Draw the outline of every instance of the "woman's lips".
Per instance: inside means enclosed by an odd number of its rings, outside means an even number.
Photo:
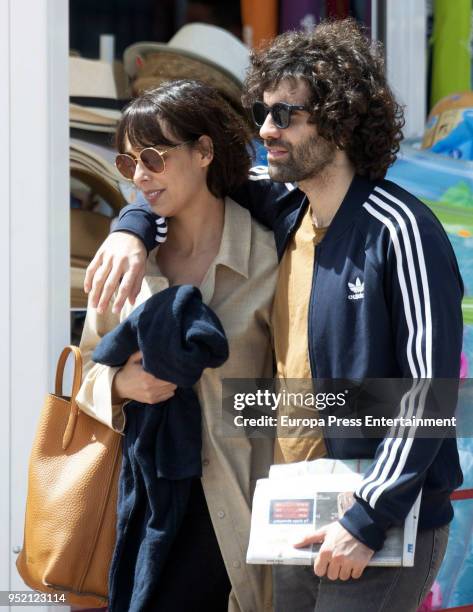
[[[144,192],[143,191],[144,196],[149,204],[151,205],[156,204],[162,194],[165,190],[163,189],[161,190],[155,190]]]

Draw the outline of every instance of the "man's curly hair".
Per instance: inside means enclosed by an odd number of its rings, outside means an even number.
[[[345,151],[357,174],[373,179],[382,178],[395,159],[402,139],[403,109],[396,101],[384,75],[384,63],[380,44],[371,44],[364,30],[352,19],[320,22],[311,32],[291,31],[280,35],[264,47],[252,52],[250,69],[245,84],[243,104],[249,108],[254,101],[263,99],[263,92],[275,90],[283,79],[301,79],[307,82],[311,93],[308,103],[311,115],[309,121],[315,124],[319,135]]]

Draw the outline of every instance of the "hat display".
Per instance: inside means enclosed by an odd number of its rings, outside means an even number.
[[[76,57],[69,57],[69,84],[70,106],[70,126],[81,129],[114,133],[121,116],[121,109],[123,102],[118,99],[113,66],[107,62]]]
[[[87,307],[87,295],[82,291],[86,268],[100,245],[109,233],[111,217],[93,210],[87,210],[78,194],[87,194],[87,200],[93,202],[100,201],[107,204],[111,215],[117,215],[119,211],[126,203],[119,186],[121,179],[113,164],[115,154],[113,149],[82,140],[70,138],[70,159],[71,199],[76,207],[71,208],[70,219],[70,247],[71,309],[83,309]],[[69,57],[70,127],[82,130],[84,134],[102,132],[104,137],[115,132],[121,116],[120,105],[117,96],[113,66],[106,62],[75,57]]]
[[[71,304],[72,309],[83,309],[87,307],[87,296],[83,291],[83,283],[85,276],[85,269],[92,259],[96,251],[108,235],[113,216],[117,216],[120,210],[127,202],[127,198],[123,195],[129,187],[125,183],[113,164],[115,152],[112,148],[98,145],[82,140],[71,138],[70,143],[70,160],[71,194],[78,201],[76,189],[87,190],[91,195],[93,201],[99,200],[109,206],[109,214],[102,214],[95,210],[88,210],[86,206],[71,209],[70,226]]]
[[[70,213],[70,246],[71,250],[70,273],[70,291],[71,307],[74,309],[83,309],[87,308],[87,296],[83,290],[83,285],[85,277],[85,269],[92,259],[100,246],[109,234],[110,228],[110,219],[103,215],[95,212],[78,209],[71,209]]]
[[[129,188],[114,166],[115,152],[111,144],[111,134],[114,134],[121,116],[121,108],[125,102],[118,99],[116,84],[116,66],[106,62],[75,57],[69,57],[70,124],[71,130],[70,147],[71,206],[70,226],[71,309],[83,309],[87,307],[87,296],[83,291],[84,271],[102,242],[108,235],[112,219],[127,202],[128,196],[123,196]],[[74,137],[80,133],[80,138]]]
[[[70,138],[70,164],[71,174],[80,173],[84,176],[88,176],[93,177],[96,192],[102,195],[100,191],[105,191],[109,194],[113,197],[104,197],[109,203],[117,214],[126,203],[122,193],[121,185],[124,181],[123,177],[119,174],[114,165],[115,151],[111,148],[106,147],[81,140]]]
[[[240,40],[224,29],[207,24],[194,23],[183,26],[168,43],[140,42],[132,45],[124,51],[124,68],[129,77],[134,80],[133,87],[134,92],[139,93],[151,87],[157,87],[162,81],[184,78],[198,79],[215,87],[234,103],[240,106],[241,88],[249,62],[249,49]]]
[[[106,109],[92,109],[76,104],[70,103],[69,108],[70,112],[69,119],[70,127],[89,131],[90,130],[94,131],[114,133],[116,130],[121,113],[113,110],[108,116]]]

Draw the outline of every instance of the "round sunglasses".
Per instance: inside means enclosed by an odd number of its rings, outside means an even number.
[[[303,110],[308,111],[307,107],[303,105],[294,105],[283,103],[277,103],[270,107],[261,101],[255,101],[252,106],[252,114],[255,124],[260,128],[264,123],[268,114],[271,114],[274,123],[278,128],[283,129],[288,128],[291,120],[291,116],[293,112]]]
[[[139,160],[147,170],[154,173],[163,173],[165,170],[165,155],[172,150],[183,146],[189,144],[194,141],[187,141],[170,147],[164,151],[160,151],[153,147],[147,147],[140,151],[138,159],[129,153],[121,153],[116,155],[115,162],[115,166],[122,176],[128,180],[133,180],[138,162]]]

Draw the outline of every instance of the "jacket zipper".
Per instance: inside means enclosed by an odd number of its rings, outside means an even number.
[[[314,318],[313,314],[314,310],[315,294],[315,287],[318,268],[318,261],[321,249],[321,245],[320,244],[315,247],[314,254],[313,271],[311,291],[309,305],[308,336],[308,343],[309,361],[312,379],[317,378],[317,372],[314,354],[312,349],[314,336]],[[332,457],[332,453],[330,441],[325,435],[323,427],[322,429],[322,433],[327,451],[328,457]]]

